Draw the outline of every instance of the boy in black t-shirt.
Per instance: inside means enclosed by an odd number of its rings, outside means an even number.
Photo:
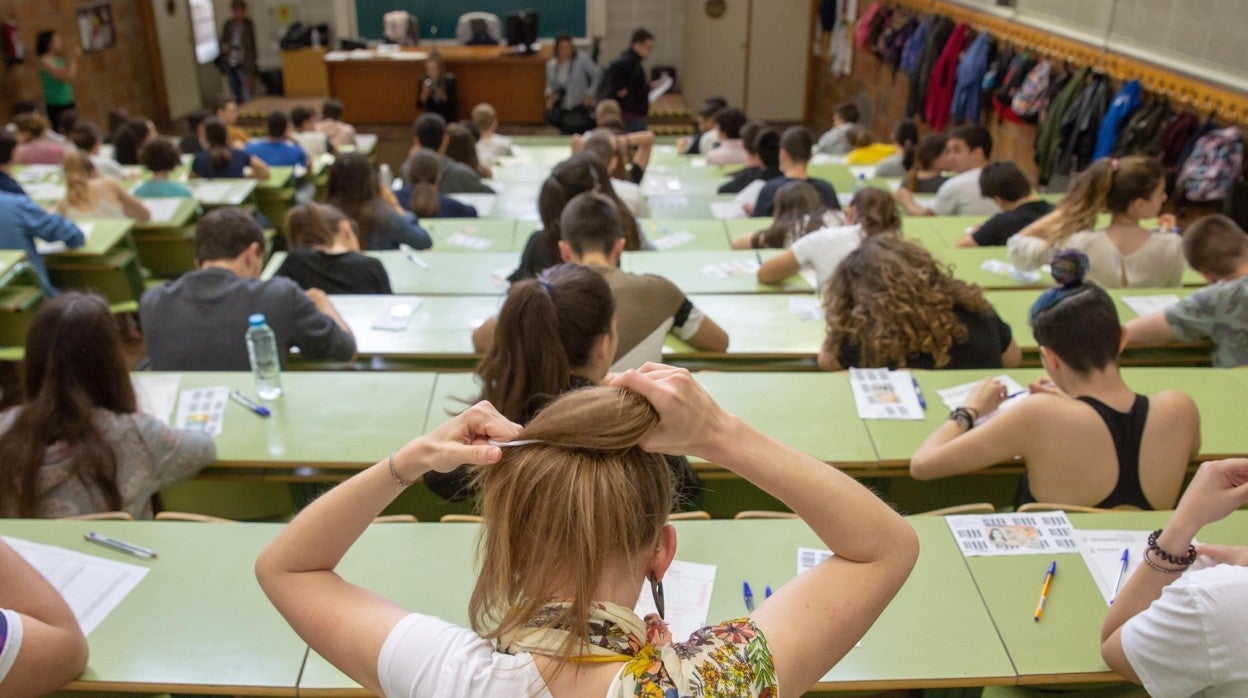
[[[1055,206],[1035,195],[1030,184],[1023,173],[1013,162],[998,161],[986,164],[981,171],[979,182],[982,195],[993,200],[1001,209],[1001,213],[995,214],[978,227],[955,242],[955,247],[1004,246],[1009,238],[1036,220],[1051,212]]]

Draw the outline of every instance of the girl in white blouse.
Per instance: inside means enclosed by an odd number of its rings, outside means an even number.
[[[1088,256],[1090,263],[1087,279],[1105,288],[1140,287],[1172,287],[1180,285],[1184,266],[1180,237],[1170,232],[1175,224],[1174,216],[1158,216],[1166,197],[1163,169],[1157,159],[1141,156],[1107,158],[1096,161],[1075,179],[1068,194],[1053,212],[1038,220],[1010,239],[1007,244],[1012,263],[1021,270],[1032,270],[1048,262],[1056,249],[1079,249]],[[1097,215],[1105,209],[1112,214],[1109,227],[1099,230],[1094,229]],[[1160,230],[1141,228],[1140,220],[1158,218]]]

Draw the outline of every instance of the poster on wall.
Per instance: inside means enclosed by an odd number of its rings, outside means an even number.
[[[77,8],[76,12],[78,32],[81,46],[85,53],[98,52],[112,47],[115,43],[115,28],[110,4],[106,2],[97,2]]]
[[[219,57],[220,49],[212,0],[190,0],[190,12],[197,62],[202,65],[215,61]]]

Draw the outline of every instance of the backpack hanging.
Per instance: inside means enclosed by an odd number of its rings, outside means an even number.
[[[1190,155],[1184,162],[1180,170],[1176,186],[1186,200],[1194,202],[1220,201],[1226,199],[1235,180],[1240,174],[1243,167],[1243,149],[1242,132],[1239,127],[1234,126],[1212,131],[1199,138]]]

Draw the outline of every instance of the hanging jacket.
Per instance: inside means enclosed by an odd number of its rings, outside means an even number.
[[[823,32],[831,32],[835,25],[838,16],[837,7],[837,0],[820,0],[818,11],[820,26]]]
[[[854,46],[860,50],[869,50],[870,34],[873,20],[881,12],[882,8],[881,4],[878,0],[874,0],[858,19],[854,27]]]
[[[918,20],[910,16],[901,26],[887,30],[881,40],[886,44],[881,58],[891,69],[895,76],[899,68],[904,47],[919,25]]]
[[[1055,170],[1059,174],[1067,174],[1081,170],[1091,163],[1096,141],[1096,132],[1108,108],[1111,95],[1111,90],[1107,77],[1102,74],[1094,74],[1092,81],[1086,85],[1076,100],[1067,111],[1062,120],[1062,141]]]
[[[1034,150],[1036,163],[1038,167],[1038,182],[1043,185],[1049,182],[1056,165],[1059,146],[1061,142],[1061,124],[1066,114],[1080,92],[1085,81],[1091,70],[1085,67],[1081,69],[1067,81],[1066,85],[1051,102],[1037,130]]]
[[[1030,51],[1025,50],[1012,60],[1006,73],[993,96],[993,108],[999,118],[1016,123],[1024,123],[1023,119],[1016,114],[1011,107],[1014,96],[1024,83],[1028,74],[1034,69],[1038,61],[1032,57]]]
[[[901,70],[912,76],[921,57],[926,38],[933,21],[929,16],[919,23],[905,42],[901,53],[900,64]]]
[[[1052,63],[1048,60],[1042,60],[1030,71],[1026,75],[1023,82],[1012,98],[1010,105],[1015,114],[1026,120],[1034,120],[1044,107],[1044,96],[1047,94],[1052,72]]]
[[[891,8],[882,8],[872,19],[868,33],[867,48],[878,57],[883,54],[879,46],[879,39],[886,29],[891,23],[894,12]]]
[[[1161,151],[1161,138],[1165,128],[1175,117],[1168,104],[1164,99],[1153,99],[1134,114],[1127,122],[1119,136],[1113,154],[1117,156],[1139,155],[1158,156]]]
[[[964,24],[958,24],[943,48],[931,72],[925,103],[925,118],[935,131],[942,131],[948,120],[949,109],[953,99],[959,57],[965,44],[968,27]]]
[[[1183,160],[1183,153],[1186,145],[1200,127],[1197,117],[1188,112],[1182,112],[1167,126],[1161,138],[1161,157],[1163,166],[1169,174],[1176,174]]]
[[[906,110],[905,115],[923,117],[930,75],[933,68],[954,29],[954,23],[947,18],[937,17],[927,35],[921,57],[915,71],[911,76]]]
[[[980,97],[981,111],[992,109],[992,98],[995,91],[1004,77],[1012,60],[1016,54],[1012,44],[1003,44],[991,59],[987,70],[981,83]]]
[[[1108,156],[1112,153],[1124,123],[1129,116],[1139,107],[1141,95],[1141,84],[1139,80],[1132,80],[1123,84],[1113,98],[1101,122],[1092,156],[1093,160]]]
[[[987,32],[981,32],[971,44],[956,67],[956,81],[950,109],[950,114],[956,123],[965,120],[978,125],[981,116],[979,94],[981,85],[988,66],[989,58],[993,45],[991,38]]]

